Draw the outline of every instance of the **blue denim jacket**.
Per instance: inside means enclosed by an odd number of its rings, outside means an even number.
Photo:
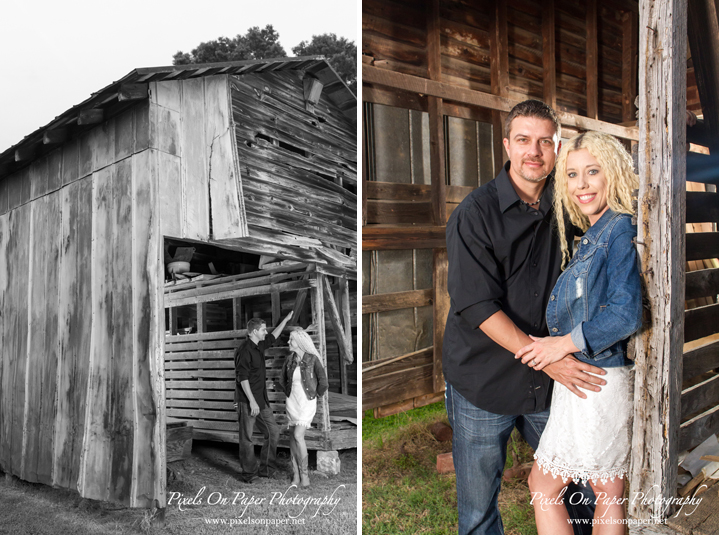
[[[642,305],[641,290],[636,249],[631,240],[636,237],[636,226],[632,225],[630,216],[607,210],[595,224],[591,226],[580,240],[578,249],[557,281],[548,303],[546,317],[550,336],[560,336],[570,333],[573,343],[581,350],[573,355],[581,361],[601,367],[618,367],[633,364],[626,356],[626,340],[641,327]]]

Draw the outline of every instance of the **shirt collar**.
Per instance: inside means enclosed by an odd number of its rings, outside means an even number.
[[[508,172],[511,162],[507,161],[495,180],[497,191],[500,209],[503,213],[512,206],[520,202],[521,200],[513,186],[509,177]],[[539,209],[545,215],[551,206],[553,198],[553,174],[550,174],[546,179],[545,187],[542,193]]]
[[[607,209],[606,211],[594,225],[590,226],[588,230],[584,234],[582,238],[589,240],[592,244],[596,244],[603,231],[612,219],[621,214],[613,212],[611,209]]]

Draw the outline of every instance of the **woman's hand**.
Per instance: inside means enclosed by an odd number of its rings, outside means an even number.
[[[516,359],[521,359],[523,364],[527,364],[535,370],[540,371],[546,366],[562,359],[569,354],[579,351],[571,340],[571,336],[567,335],[559,337],[548,337],[540,338],[529,335],[534,342],[520,349],[515,356]]]

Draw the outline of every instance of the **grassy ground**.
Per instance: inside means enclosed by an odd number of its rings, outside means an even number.
[[[102,502],[82,499],[74,492],[0,478],[0,534],[77,535],[112,534],[174,535],[238,533],[267,534],[281,533],[322,535],[357,534],[357,450],[340,451],[341,473],[336,476],[324,477],[313,470],[313,453],[310,457],[310,490],[290,489],[289,480],[270,480],[262,478],[250,486],[237,479],[236,446],[210,443],[195,443],[191,459],[168,464],[168,501],[164,526],[160,526],[147,510],[133,510]],[[287,462],[287,454],[281,450],[280,455]],[[180,506],[180,498],[187,500]]]
[[[455,474],[439,475],[436,470],[437,454],[451,451],[451,442],[439,443],[428,430],[433,423],[441,421],[447,423],[443,402],[396,415],[375,420],[368,411],[363,420],[363,451],[362,528],[364,534],[451,534],[457,532]],[[532,508],[529,504],[529,491],[525,480],[504,482],[499,500],[506,535],[536,535]],[[507,468],[531,460],[532,450],[520,437],[513,435],[508,448]]]

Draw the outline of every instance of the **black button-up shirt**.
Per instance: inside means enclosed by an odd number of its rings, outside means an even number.
[[[273,346],[276,338],[271,334],[267,334],[264,340],[256,344],[248,337],[235,351],[234,357],[236,380],[236,387],[235,400],[249,404],[249,400],[239,384],[243,381],[248,380],[251,391],[259,408],[263,409],[269,405],[266,387],[266,369],[264,353],[267,348]]]
[[[448,288],[451,302],[443,344],[443,370],[446,380],[466,399],[481,409],[498,414],[522,414],[538,412],[548,408],[551,396],[551,379],[543,372],[537,372],[515,359],[513,354],[494,342],[478,326],[500,309],[525,333],[537,336],[547,336],[545,309],[551,292],[560,273],[561,252],[552,209],[553,178],[549,178],[537,210],[522,204],[507,174],[508,163],[497,178],[469,194],[453,212],[447,224],[448,272]]]

